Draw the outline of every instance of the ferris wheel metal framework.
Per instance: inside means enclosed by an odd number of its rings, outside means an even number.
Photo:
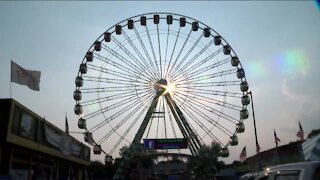
[[[152,137],[159,138],[162,130],[162,138],[175,138],[179,136],[188,139],[188,146],[192,155],[197,155],[199,148],[212,142],[218,143],[223,147],[220,155],[226,158],[229,154],[228,146],[238,145],[238,133],[244,132],[245,128],[243,121],[248,118],[247,106],[250,102],[248,95],[248,85],[244,71],[237,55],[224,38],[210,27],[199,21],[189,17],[172,13],[162,13],[158,12],[134,16],[118,23],[107,30],[94,42],[87,52],[80,65],[78,74],[75,80],[76,88],[73,95],[76,102],[74,109],[75,114],[79,115],[78,125],[80,129],[84,129],[85,141],[93,145],[94,154],[104,153],[106,162],[112,161],[112,153],[119,149],[120,145],[131,143],[130,153],[125,154],[117,174],[121,174],[132,158],[142,139]],[[108,140],[107,146],[100,146]],[[93,138],[93,132],[97,138]],[[114,146],[108,146],[111,142]]]

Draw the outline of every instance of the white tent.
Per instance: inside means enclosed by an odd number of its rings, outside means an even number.
[[[320,161],[320,134],[318,134],[318,135],[310,139],[309,139],[303,143],[302,142],[302,147],[305,160],[308,161]]]

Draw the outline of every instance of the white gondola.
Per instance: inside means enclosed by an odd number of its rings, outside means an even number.
[[[186,23],[186,18],[182,17],[180,19],[180,27],[185,27]]]
[[[248,95],[244,95],[243,97],[242,95],[241,101],[242,105],[245,105],[243,106],[250,104],[250,99]]]
[[[173,16],[171,15],[167,15],[167,24],[172,24],[173,20]]]
[[[159,24],[160,18],[161,17],[157,14],[155,14],[153,18],[154,24]]]
[[[245,77],[245,73],[244,69],[241,68],[237,70],[237,76],[240,80],[241,79]]]
[[[222,148],[221,151],[221,155],[220,153],[221,157],[228,157],[229,155],[229,149],[225,147],[226,148]]]
[[[243,81],[243,83],[242,81],[240,85],[240,89],[242,92],[246,92],[249,88],[249,86],[247,82],[247,81]]]
[[[88,51],[85,56],[88,62],[92,62],[93,60],[93,52]]]
[[[141,25],[144,26],[146,25],[146,16],[141,16],[140,21]]]
[[[122,33],[122,26],[120,25],[116,25],[115,30],[116,34],[119,35]]]
[[[95,145],[94,144],[93,149],[94,154],[102,154],[100,153],[102,152],[101,145]]]
[[[134,21],[131,19],[129,19],[128,22],[128,29],[133,29],[134,25]]]
[[[82,87],[83,85],[83,78],[81,76],[77,76],[75,80],[75,83],[77,87]]]
[[[221,36],[214,36],[214,44],[217,45],[221,45]]]
[[[230,141],[231,139],[230,144],[231,146],[235,146],[238,145],[238,137],[235,135],[234,135],[230,137]]]
[[[243,122],[239,122],[236,126],[237,133],[243,133],[245,130],[245,126]]]
[[[203,35],[204,33],[204,37],[209,37],[211,33],[210,30],[210,28],[206,27],[208,28],[204,28]]]
[[[113,158],[112,160],[112,156],[108,155],[106,155],[105,158],[105,164],[108,165],[112,164]]]
[[[78,120],[78,127],[81,129],[85,129],[86,127],[86,123],[85,119],[81,118]]]
[[[81,63],[83,64],[80,64],[79,70],[81,74],[83,74],[87,73],[87,65],[85,63]]]
[[[231,65],[234,66],[238,66],[239,62],[240,62],[238,57],[236,56],[235,56],[231,58]]]
[[[97,41],[95,41],[94,46],[94,50],[96,51],[100,51],[101,49],[101,42]]]
[[[240,118],[243,119],[247,119],[249,115],[249,113],[247,109],[242,109],[240,112]]]
[[[107,32],[104,33],[104,38],[105,42],[110,42],[111,40],[111,33]]]
[[[82,99],[82,95],[81,91],[77,90],[75,90],[73,94],[74,99],[77,101],[81,100]]]
[[[83,113],[83,109],[81,105],[80,104],[76,104],[74,108],[74,110],[75,114],[79,115]]]
[[[223,48],[223,52],[225,55],[229,55],[231,51],[231,47],[229,45],[225,45]]]
[[[194,31],[198,31],[199,27],[199,23],[195,21],[195,22],[192,23],[192,30]]]

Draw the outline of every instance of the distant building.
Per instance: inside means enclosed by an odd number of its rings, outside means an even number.
[[[26,107],[12,99],[0,99],[0,177],[10,179],[77,179],[79,180],[86,179],[87,175],[87,170],[90,164],[90,148],[69,135],[30,110]]]

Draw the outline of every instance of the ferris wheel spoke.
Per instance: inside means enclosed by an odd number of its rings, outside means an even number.
[[[127,46],[125,46],[114,37],[113,36],[114,41],[118,46],[131,60],[131,61],[127,59],[125,59],[128,62],[134,62],[134,64],[132,63],[135,67],[136,68],[142,71],[148,75],[149,75],[154,78],[152,74],[147,70],[150,69],[146,67],[145,64],[141,63],[141,61],[136,58],[126,47]],[[124,59],[125,58],[119,54],[117,55],[121,57]]]
[[[143,73],[141,72],[144,72],[143,68],[137,66],[133,63],[132,62],[133,60],[131,61],[121,55],[107,46],[105,45],[103,45],[102,48],[103,48],[110,53],[120,61],[127,65],[127,66],[124,68],[129,69],[139,75],[142,76],[148,80],[150,80],[150,77],[147,76]],[[115,63],[115,61],[111,61],[112,60],[105,57],[103,57],[109,61],[106,62],[110,61],[114,66],[115,65],[119,66],[120,64],[119,63]],[[123,67],[122,64],[121,66]],[[97,55],[96,53],[95,55]]]
[[[240,111],[242,108],[242,106],[235,105],[233,104],[218,100],[216,98],[209,96],[203,96],[203,95],[190,92],[188,95],[189,96],[194,98],[198,98],[201,102],[202,101],[213,104],[223,107],[225,107],[231,109]]]
[[[117,142],[110,151],[110,154],[112,154],[118,147],[123,140],[125,140],[125,138],[129,132],[130,132],[132,128],[137,122],[140,118],[144,112],[145,111],[147,110],[146,106],[138,115],[135,119],[130,125],[128,129],[126,129],[126,130],[123,134],[119,139]]]
[[[158,44],[159,58],[159,63],[160,61],[159,66],[160,70],[160,74],[161,80],[163,78],[162,73],[162,65],[161,50],[161,45],[160,41],[159,28],[158,23],[157,25],[157,30]]]
[[[240,82],[242,81],[232,81],[225,80],[221,81],[216,81],[200,82],[194,82],[192,83],[192,87],[218,87],[222,86],[220,87],[227,86],[240,86]],[[189,86],[182,83],[176,83],[177,86],[186,88],[187,87]],[[205,80],[207,80],[206,78]]]
[[[167,77],[167,76],[171,74],[168,72],[170,72],[172,68],[170,68],[171,66],[171,62],[175,51],[176,47],[178,41],[181,28],[179,25],[179,29],[176,37],[175,40],[174,46],[170,57],[169,64],[168,64],[165,77]]]
[[[114,109],[118,107],[120,107],[126,104],[127,103],[133,102],[135,103],[139,103],[139,100],[141,104],[145,103],[140,100],[135,98],[137,97],[133,94],[134,95],[128,96],[127,95],[126,99],[119,101],[116,102],[104,108],[101,108],[101,109],[88,114],[84,116],[84,118],[89,119],[97,116],[106,112]],[[147,93],[146,95],[148,95]],[[129,107],[128,105],[127,107]]]
[[[179,64],[179,67],[175,67],[175,65],[173,65],[173,66],[169,74],[170,74],[170,78],[172,78],[172,77],[181,66],[189,56],[194,50],[197,46],[201,39],[202,39],[203,35],[202,34],[200,35],[199,36],[196,41],[192,46],[187,52],[182,59]]]
[[[122,139],[128,142],[129,144],[130,142],[125,139],[125,135],[123,134],[118,133],[117,130],[133,116],[140,108],[140,111],[142,106],[144,106],[140,104],[140,105],[133,109],[132,110],[129,114],[120,121],[117,125],[113,127],[109,124],[111,128],[111,131],[110,131],[98,141],[98,144],[102,144],[104,142],[114,133],[116,133],[120,138],[121,139]],[[141,111],[144,112],[142,111],[146,109],[147,108],[145,108]]]
[[[144,43],[142,40],[140,35],[136,28],[134,26],[134,29],[135,33],[138,38],[140,44],[143,49],[146,56],[149,61],[151,68],[152,66],[152,71],[155,76],[157,76],[157,78],[160,78],[159,74],[157,74],[157,72],[156,67],[155,69],[156,64],[154,65],[153,61],[152,61],[150,56]]]
[[[189,97],[190,98],[186,99],[186,102],[191,103],[195,104],[193,105],[199,105],[197,106],[209,113],[215,114],[216,115],[232,123],[236,124],[238,121],[238,120],[231,116],[217,110],[211,107],[205,103],[202,102],[198,99],[197,98]]]
[[[194,64],[195,60],[196,60],[206,51],[208,47],[212,45],[214,41],[212,40],[205,46],[196,54],[185,64],[180,68],[177,67],[173,73],[172,79],[173,78],[175,77],[175,73],[178,73],[185,70],[185,69],[189,69],[188,67],[192,65],[193,62]]]
[[[106,87],[90,88],[84,88],[82,89],[82,93],[106,93],[115,92],[126,91],[134,89],[138,91],[139,90],[149,90],[149,88],[147,87],[141,87],[137,88],[137,87],[133,85],[134,86],[118,86],[110,87],[112,86]]]
[[[228,137],[230,137],[233,133],[229,130],[223,126],[217,121],[214,120],[194,105],[188,103],[184,106],[181,108],[185,111],[188,111],[185,113],[192,117],[191,119],[195,121],[200,128],[206,133],[201,139],[208,135],[212,138],[213,136],[218,142],[219,140],[220,144],[224,144],[217,138],[217,136],[212,133],[213,128],[215,127],[218,129]],[[205,120],[214,126],[212,127],[209,129],[202,123],[204,119]],[[202,117],[203,119],[203,120],[199,120],[198,118],[193,115],[196,114]]]
[[[98,77],[90,76],[82,76],[84,80],[96,82],[112,84],[124,85],[125,87],[130,86],[145,86],[147,85],[146,82],[139,82],[135,80],[125,79],[109,78]]]
[[[126,79],[133,81],[142,82],[137,79],[137,76],[133,76],[132,73],[126,73],[113,70],[109,68],[106,68],[93,65],[92,64],[88,64],[88,66],[87,64],[88,70],[92,70],[103,73],[107,76],[107,75],[114,76],[121,78]]]
[[[130,73],[136,76],[136,77],[140,77],[141,79],[145,79],[147,81],[151,80],[150,79],[146,77],[143,73],[137,71],[129,65],[129,67],[125,66],[122,65],[112,60],[102,56],[98,54],[95,54],[95,58],[96,58],[122,71],[126,72],[130,74]],[[120,61],[122,61],[121,58]]]
[[[161,78],[160,72],[157,64],[157,59],[155,53],[155,52],[152,41],[149,30],[147,25],[145,25],[145,27],[147,34],[149,42],[150,47],[153,55],[154,61],[154,62],[159,79],[160,78]]]
[[[222,62],[217,62],[213,64],[206,65],[206,63],[213,59],[216,56],[221,53],[223,48],[220,48],[206,57],[196,63],[192,65],[192,62],[190,61],[186,64],[185,64],[183,68],[179,69],[179,68],[181,66],[182,62],[181,62],[180,66],[178,66],[177,67],[175,73],[174,75],[173,73],[172,79],[174,79],[180,74],[186,74],[191,75],[195,73],[194,71],[198,69],[199,67],[203,67],[204,65],[204,68],[197,71],[199,74],[199,72],[202,73],[206,71],[204,70],[209,70],[217,67],[227,62],[226,60],[222,60]],[[192,59],[193,61],[200,57],[201,54],[199,54],[200,52],[194,56],[195,59]],[[230,59],[229,57],[228,59]]]
[[[228,75],[236,73],[237,69],[229,69],[231,70],[226,70],[214,73],[208,74],[203,74],[199,76],[191,76],[186,78],[188,79],[185,79],[189,82],[187,83],[194,83],[203,81],[204,79],[208,80],[213,79],[219,77],[224,77]],[[179,82],[183,80],[182,77],[181,79],[178,79],[175,81]]]
[[[191,34],[192,30],[191,28],[187,36],[187,37],[184,42],[176,58],[175,59],[175,63],[174,61],[173,68],[175,65],[178,61],[183,51],[184,50],[187,43]],[[185,58],[183,58],[179,63],[176,68],[179,68],[181,65],[185,60]]]
[[[223,144],[205,125],[201,122],[202,121],[198,119],[190,110],[194,110],[192,108],[188,107],[188,104],[185,108],[184,106],[183,109],[194,121],[195,119],[195,121],[202,130],[212,138],[219,142],[221,144]],[[201,139],[203,139],[202,137]]]
[[[202,38],[202,36],[201,34],[193,45],[184,56],[178,65],[178,67],[175,67],[175,63],[176,64],[178,59],[175,60],[175,62],[170,70],[169,75],[170,78],[172,78],[172,77],[175,73],[176,69],[180,67],[181,65],[187,58],[195,48],[198,44]],[[182,53],[182,50],[181,51]]]
[[[166,78],[166,66],[167,60],[168,50],[169,36],[170,25],[169,24],[167,25],[166,44],[165,57],[164,61],[165,59],[164,65],[164,69],[163,70],[164,72],[163,71],[164,74],[164,78]]]
[[[220,91],[207,89],[193,88],[188,91],[195,94],[203,94],[215,96],[230,97],[241,98],[243,94],[239,93],[224,91]]]
[[[116,108],[124,105],[129,102],[131,102],[134,98],[135,100],[135,96],[133,95],[128,97],[124,100],[119,102],[115,102],[118,104],[114,104],[101,109],[88,114],[83,117],[86,119],[90,119],[104,113],[105,112],[109,111]]]
[[[121,72],[114,70],[113,70],[109,68],[99,67],[94,65],[88,64],[88,68],[89,70],[93,70],[98,72],[103,73],[103,75],[108,77],[109,76],[114,77],[112,76],[119,78],[129,81],[134,82],[138,82],[143,83],[147,81],[142,79],[141,80],[137,78],[137,76],[132,75],[132,73]],[[86,76],[81,76],[84,77]]]
[[[205,64],[208,62],[211,62],[208,60],[212,60],[212,58],[221,52],[222,52],[222,48],[220,49],[209,56],[190,67],[182,70],[182,71],[178,72],[181,74],[184,74],[189,76],[198,75],[218,67],[229,62],[231,58],[229,57],[225,59],[223,59],[219,61],[209,65]],[[204,68],[199,69],[197,68],[202,67]]]
[[[185,106],[189,107],[191,111],[194,111],[194,113],[202,117],[203,119],[212,124],[224,133],[229,136],[231,136],[233,133],[226,128],[222,125],[216,120],[215,120],[211,117],[208,116],[208,115],[198,108],[196,108],[200,106],[196,106],[192,104],[189,103],[185,105]]]
[[[134,90],[130,90],[132,91],[129,91],[122,93],[115,94],[111,96],[101,97],[94,99],[87,100],[82,102],[81,105],[85,107],[85,106],[89,106],[97,103],[109,102],[108,101],[121,99],[123,98],[127,98],[129,94],[130,95],[136,91]]]
[[[104,121],[100,122],[92,127],[92,128],[88,131],[93,132],[99,129],[108,123],[112,121],[123,114],[124,113],[131,109],[135,106],[137,106],[138,103],[139,105],[139,100],[136,100],[130,103],[125,107],[116,112],[108,118],[107,117]],[[150,97],[149,97],[145,98],[145,99],[149,100],[148,102],[150,103],[151,102],[150,99]]]
[[[136,46],[132,41],[130,37],[124,32],[126,31],[123,31],[124,36],[134,50],[135,52],[139,57],[142,62],[141,65],[142,63],[142,65],[151,77],[153,77],[154,80],[155,78],[156,80],[157,76],[153,70],[152,72],[152,68],[149,65],[147,61],[145,59],[141,52],[140,52]]]

